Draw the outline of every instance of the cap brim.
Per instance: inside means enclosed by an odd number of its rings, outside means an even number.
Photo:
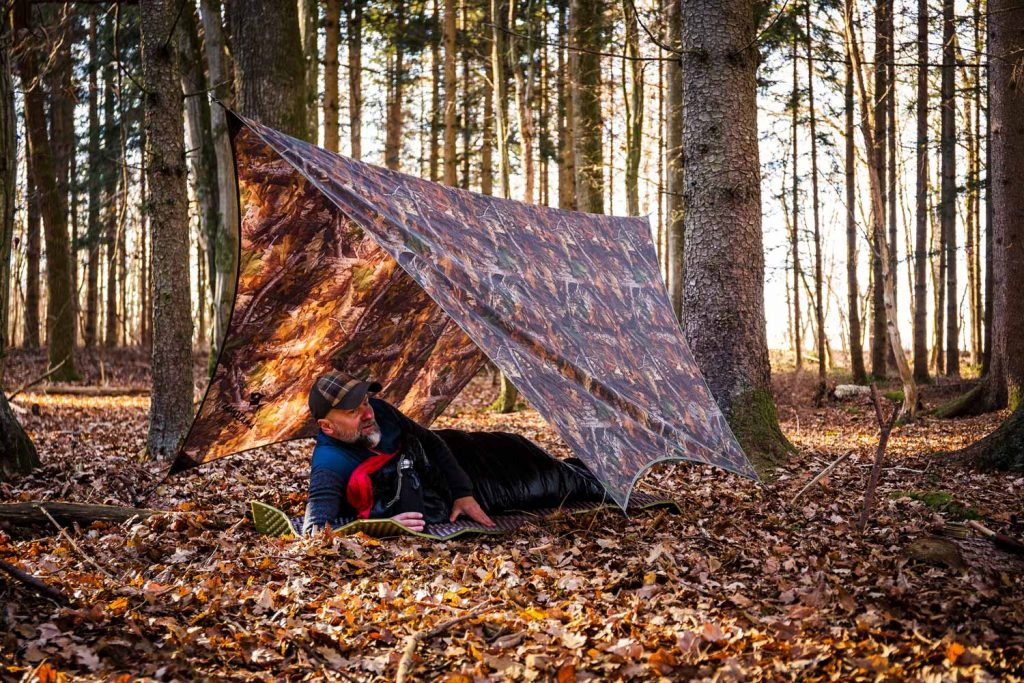
[[[351,410],[359,406],[362,402],[367,393],[376,393],[382,390],[382,386],[379,382],[373,381],[363,381],[358,384],[349,391],[342,401],[333,407],[343,410]]]

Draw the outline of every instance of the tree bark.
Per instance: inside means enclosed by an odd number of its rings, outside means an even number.
[[[305,108],[307,119],[308,140],[314,144],[318,144],[319,126],[319,68],[318,39],[319,9],[317,0],[299,0],[297,5],[301,47],[301,55],[305,65],[304,81],[306,97]]]
[[[513,0],[509,5],[509,11],[507,19],[509,64],[513,77],[521,149],[520,156],[524,181],[523,201],[532,204],[535,200],[535,168],[533,151],[535,134],[532,107],[535,88],[535,61],[533,55],[533,20],[528,16],[525,31],[525,42],[526,64],[525,69],[520,63],[519,37],[515,21],[515,10],[516,4]]]
[[[294,137],[308,141],[312,140],[307,111],[306,63],[300,33],[297,3],[278,0],[246,0],[228,4],[228,16],[231,32],[235,72],[236,105],[243,114]]]
[[[799,36],[794,32],[791,45],[792,85],[790,104],[791,122],[790,126],[792,171],[791,186],[791,205],[792,217],[790,221],[790,262],[793,269],[792,312],[792,337],[795,356],[795,369],[799,373],[803,368],[802,356],[803,347],[802,340],[802,323],[800,297],[800,291],[802,275],[799,251],[799,174],[798,121],[799,99],[798,66],[799,61],[797,48]]]
[[[149,94],[145,99],[145,123],[148,148],[147,181],[150,193],[147,205],[152,237],[151,253],[160,257],[153,259],[153,310],[152,383],[148,445],[150,455],[158,459],[173,458],[186,434],[192,415],[192,325],[189,286],[189,241],[183,138],[184,119],[177,51],[166,46],[178,8],[172,0],[140,0],[141,50],[143,78]],[[251,104],[264,103],[263,97],[273,97],[258,86],[248,88],[245,82],[250,72],[247,68],[243,73],[242,89]],[[241,43],[246,34],[243,30],[235,34]],[[305,125],[304,117],[292,125]]]
[[[211,131],[216,162],[218,199],[219,229],[212,246],[214,254],[213,282],[214,286],[213,318],[209,367],[211,372],[223,342],[234,301],[237,270],[239,222],[235,170],[225,110],[220,106],[213,106],[210,111]],[[219,0],[200,0],[200,9],[209,79],[213,92],[220,101],[228,105],[233,103],[232,91],[233,69],[227,56]],[[142,275],[148,283],[148,273]],[[149,287],[140,287],[148,293]],[[149,316],[144,314],[144,320],[149,320]],[[149,341],[144,337],[144,346]]]
[[[35,183],[35,175],[32,155],[26,152],[26,184],[25,189],[26,211],[26,267],[24,332],[23,347],[31,349],[37,349],[41,346],[40,299],[41,221],[38,193]],[[29,139],[26,125],[26,139]]]
[[[43,225],[47,258],[47,326],[48,360],[51,367],[61,366],[53,377],[59,381],[74,381],[80,378],[75,370],[73,354],[74,326],[74,306],[72,302],[70,256],[67,217],[67,196],[61,193],[57,182],[58,172],[48,130],[38,59],[39,50],[30,48],[22,51],[18,63],[18,70],[23,85],[26,128],[28,135],[28,154],[32,156],[32,168]],[[15,13],[18,28],[27,28],[28,17],[21,13],[28,8],[24,6]]]
[[[678,56],[665,64],[667,86],[666,91],[667,98],[665,119],[666,137],[665,160],[666,190],[665,227],[667,244],[666,255],[668,266],[668,288],[672,305],[679,320],[683,320],[684,256],[684,174],[685,160],[682,137],[683,123],[683,102],[682,98],[683,76],[681,61]],[[682,21],[680,0],[669,0],[666,15],[668,45],[677,50],[681,44]]]
[[[350,155],[355,159],[361,159],[361,140],[363,95],[362,90],[362,21],[363,3],[358,0],[349,0],[346,11],[348,64],[350,135]]]
[[[759,156],[757,133],[757,65],[752,2],[741,0],[683,0],[681,38],[683,78],[683,152],[687,160],[684,199],[687,209],[684,219],[686,283],[683,308],[685,333],[696,360],[712,392],[752,462],[762,471],[784,459],[792,448],[779,428],[770,382],[763,289],[764,273]]]
[[[89,50],[90,54],[88,88],[88,161],[89,177],[87,182],[88,194],[87,222],[85,243],[87,250],[86,297],[86,310],[84,336],[84,345],[89,348],[95,347],[98,340],[98,312],[99,303],[98,283],[100,228],[99,224],[100,178],[103,163],[100,156],[100,133],[97,74],[100,67],[100,58],[97,34],[97,14],[90,15],[89,34]]]
[[[945,238],[946,286],[946,340],[945,371],[948,376],[958,377],[960,373],[959,360],[959,301],[957,285],[956,188],[956,133],[955,58],[954,47],[955,21],[953,0],[943,0],[943,55],[941,79],[941,136],[940,140],[941,156],[941,226]]]
[[[811,172],[813,232],[815,255],[815,311],[818,363],[818,379],[817,402],[822,402],[826,397],[826,358],[828,354],[825,339],[825,324],[823,287],[824,279],[822,256],[822,243],[820,221],[817,157],[817,134],[814,89],[815,74],[813,54],[813,42],[810,3],[805,3],[806,53],[808,76],[808,109],[811,144]]]
[[[573,137],[573,114],[571,88],[569,81],[569,71],[571,60],[567,46],[569,38],[569,31],[567,10],[568,0],[558,0],[558,8],[559,46],[558,51],[558,74],[557,78],[559,154],[558,171],[558,206],[563,209],[576,210],[577,206],[575,190],[575,162]]]
[[[509,183],[510,169],[508,146],[508,126],[505,103],[507,99],[507,82],[505,68],[505,41],[503,28],[500,23],[505,20],[504,3],[500,0],[490,0],[490,15],[493,26],[491,42],[491,63],[493,98],[495,103],[495,127],[499,166],[499,182],[502,198],[510,198],[510,187]]]
[[[622,7],[625,24],[625,38],[623,68],[623,98],[625,105],[626,156],[625,183],[627,206],[627,213],[633,216],[640,215],[639,196],[639,181],[640,165],[643,142],[644,108],[644,75],[643,63],[640,59],[639,32],[637,12],[633,0],[623,0]],[[625,75],[629,72],[629,91],[625,86]]]
[[[393,17],[389,20],[394,22],[392,38],[393,57],[391,57],[391,68],[388,77],[388,96],[386,100],[385,143],[384,155],[386,168],[400,171],[403,130],[403,108],[405,69],[405,56],[403,40],[406,20],[405,15],[407,9],[405,0],[397,0],[392,8]]]
[[[122,237],[119,228],[117,210],[117,195],[118,179],[117,166],[120,160],[118,126],[122,125],[115,113],[115,98],[114,67],[109,63],[104,69],[104,123],[102,133],[102,144],[105,152],[103,167],[103,226],[107,269],[106,267],[104,346],[109,348],[117,346],[118,339],[117,286],[117,263]],[[109,21],[114,22],[114,16]]]
[[[917,53],[916,154],[916,187],[914,289],[915,304],[913,322],[914,366],[914,379],[919,382],[929,382],[927,336],[927,294],[928,162],[928,0],[918,0]]]
[[[34,446],[22,428],[7,401],[3,386],[3,373],[8,342],[8,320],[10,285],[10,262],[13,244],[17,173],[16,134],[17,118],[15,108],[12,65],[13,32],[9,13],[0,14],[0,482],[25,473],[41,464]]]
[[[444,0],[444,28],[443,32],[444,52],[443,74],[444,78],[443,135],[443,183],[455,187],[456,180],[456,104],[456,5],[455,0]],[[468,93],[464,93],[463,97],[468,97]]]
[[[603,48],[604,25],[604,0],[570,0],[569,20],[570,74],[569,86],[571,92],[573,115],[570,120],[573,127],[576,202],[578,210],[591,213],[604,213],[604,171],[602,146],[603,122],[601,107],[601,62],[598,53]]]
[[[324,121],[324,148],[335,152],[339,151],[339,116],[340,112],[339,91],[339,56],[340,34],[340,0],[325,0],[325,13],[324,17],[325,39],[324,70],[324,99],[323,103]]]
[[[851,57],[847,48],[845,55],[844,105],[845,125],[845,179],[848,313],[850,366],[854,383],[865,384],[868,380],[863,356],[861,322],[859,307],[859,291],[857,259],[856,176],[856,157],[854,131],[854,89]],[[852,0],[845,0],[845,12],[852,13]]]
[[[116,524],[120,524],[132,519],[141,520],[160,512],[156,510],[108,505],[73,503],[57,501],[42,501],[0,504],[0,523],[8,523],[19,527],[30,526],[53,527],[47,513],[60,524],[67,525],[77,524],[84,527],[98,521]],[[40,508],[45,507],[46,514]]]

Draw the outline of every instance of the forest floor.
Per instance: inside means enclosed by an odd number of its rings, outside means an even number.
[[[259,499],[300,515],[303,510],[310,443],[294,442],[249,452],[180,475],[159,488],[149,505],[167,511],[133,526],[102,525],[70,530],[76,546],[54,533],[0,530],[0,559],[17,565],[71,596],[72,607],[60,607],[4,576],[0,580],[0,680],[71,679],[393,680],[407,638],[477,609],[471,616],[418,643],[412,676],[418,680],[478,681],[495,680],[1021,680],[1024,675],[1024,562],[977,537],[950,538],[958,554],[927,559],[939,528],[976,515],[997,531],[1024,538],[1024,475],[973,471],[939,453],[966,445],[996,427],[1005,414],[946,421],[925,418],[894,429],[867,531],[855,530],[879,432],[868,400],[812,406],[813,374],[776,373],[780,420],[799,451],[773,481],[760,485],[714,469],[681,463],[658,466],[642,479],[639,489],[673,497],[682,513],[644,512],[628,518],[613,509],[545,521],[514,534],[437,543],[410,537],[384,539],[356,536],[288,540],[259,536],[245,517],[247,500]],[[0,486],[0,500],[60,500],[131,505],[134,495],[160,478],[162,464],[138,461],[145,437],[148,397],[48,395],[36,386],[15,399],[20,418],[38,446],[45,466],[26,478]],[[436,425],[520,432],[561,456],[569,451],[533,410],[498,416],[483,411],[497,390],[485,372],[474,380]],[[145,356],[120,350],[80,360],[89,381],[141,387],[147,383]],[[40,372],[43,357],[16,353],[8,362],[8,391]],[[848,450],[854,454],[796,501],[791,499],[817,473]],[[925,392],[927,408],[958,389],[940,385]]]

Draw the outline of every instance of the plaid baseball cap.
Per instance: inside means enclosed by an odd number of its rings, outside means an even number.
[[[337,371],[332,371],[319,377],[315,382],[309,393],[308,404],[314,419],[320,420],[332,409],[350,410],[358,407],[367,393],[375,393],[381,391],[382,386],[379,382],[362,380],[356,377]]]

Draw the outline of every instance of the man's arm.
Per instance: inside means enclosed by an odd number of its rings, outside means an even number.
[[[409,433],[421,443],[429,454],[430,459],[438,466],[447,481],[453,500],[474,495],[474,489],[471,480],[459,464],[450,449],[444,441],[432,431],[423,427],[395,409],[404,432]]]
[[[334,523],[339,516],[341,505],[341,497],[345,489],[346,483],[345,479],[331,468],[320,466],[314,466],[311,471],[307,503],[302,532],[304,536],[320,530],[329,523]]]

